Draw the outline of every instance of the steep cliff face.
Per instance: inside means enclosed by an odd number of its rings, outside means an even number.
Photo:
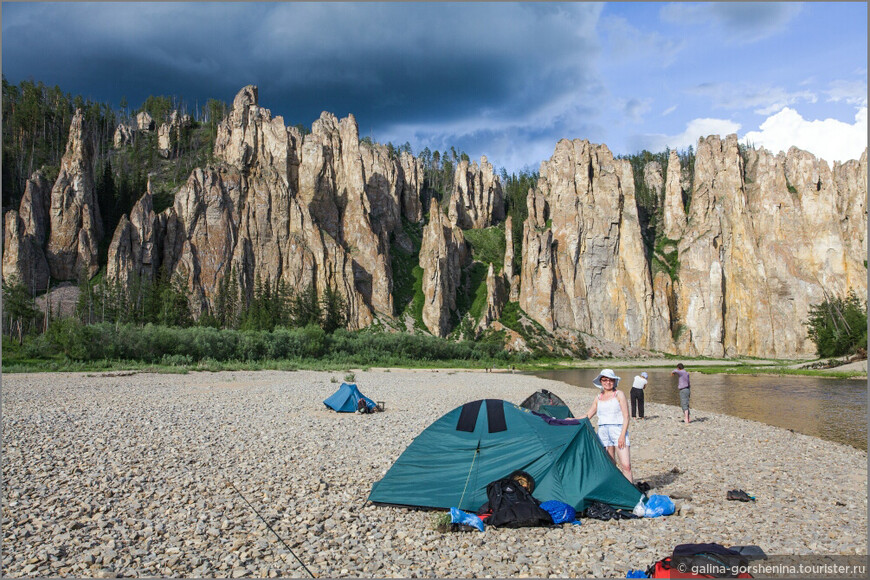
[[[161,124],[158,130],[158,152],[160,156],[167,159],[171,157],[182,136],[184,130],[189,126],[191,121],[189,115],[179,115],[177,111],[172,111],[168,122]],[[118,138],[118,130],[114,136]],[[123,133],[120,138],[123,140]]]
[[[519,277],[514,271],[514,259],[515,255],[513,243],[513,221],[511,216],[508,216],[505,221],[505,253],[503,267],[503,272],[506,283],[508,287],[508,300],[515,302],[519,300],[519,295],[520,281]]]
[[[489,264],[486,282],[487,294],[485,307],[478,325],[478,330],[482,330],[488,328],[496,321],[500,318],[509,296],[509,291],[503,274],[496,274],[494,268],[493,264]]]
[[[108,251],[107,277],[112,280],[118,280],[125,285],[134,283],[136,279],[144,281],[155,281],[160,263],[160,250],[159,245],[163,239],[160,221],[153,210],[153,202],[149,184],[148,190],[138,201],[130,212],[130,216],[124,215],[118,224]]]
[[[97,245],[103,234],[99,208],[96,200],[92,164],[93,151],[90,140],[86,138],[86,130],[81,111],[77,110],[72,121],[66,151],[62,159],[59,175],[51,191],[49,216],[50,231],[46,254],[51,276],[59,280],[74,280],[83,272],[90,278],[100,269],[97,260]]]
[[[853,261],[861,262],[867,258],[867,149],[858,160],[852,160],[842,164],[836,162],[832,170],[835,188],[837,192],[837,209],[842,237],[847,253]],[[850,287],[860,287],[860,282],[851,277],[855,269],[850,269],[846,272],[850,275],[847,282]],[[859,268],[857,275],[863,279],[866,279]]]
[[[292,291],[313,284],[319,294],[329,286],[339,291],[348,303],[351,328],[368,326],[376,315],[392,315],[392,277],[389,245],[391,238],[409,248],[411,244],[402,227],[402,218],[418,222],[422,217],[420,194],[422,186],[422,164],[411,156],[392,157],[386,147],[360,142],[356,120],[351,116],[340,120],[326,112],[313,123],[311,134],[303,135],[258,105],[257,88],[249,85],[236,94],[230,114],[219,127],[214,150],[219,166],[195,170],[176,194],[173,206],[157,216],[152,229],[156,236],[153,247],[160,255],[159,261],[170,274],[187,282],[195,314],[210,310],[222,278],[235,273],[242,291],[250,297],[257,279],[274,283],[282,279]],[[120,264],[139,263],[124,256],[135,255],[135,240],[142,238],[132,218],[121,224],[110,254],[111,276],[123,276]]]
[[[679,239],[686,225],[686,214],[683,203],[683,189],[681,183],[681,166],[679,157],[675,151],[670,151],[664,189],[663,218],[664,236],[670,239]]]
[[[18,209],[6,212],[4,226],[4,242],[2,266],[2,277],[7,280],[16,280],[26,286],[33,292],[44,291],[47,287],[49,280],[49,271],[44,252],[45,240],[49,225],[49,211],[51,187],[40,171],[36,171],[26,183],[25,191]]]
[[[529,216],[524,226],[523,265],[520,294],[520,307],[531,317],[550,331],[562,328],[582,331],[627,345],[666,350],[670,347],[670,333],[649,324],[652,316],[668,316],[656,310],[649,270],[643,250],[630,165],[627,161],[614,159],[607,147],[593,145],[586,141],[561,140],[557,146],[553,156],[542,164],[537,188],[528,199]]]
[[[503,273],[487,275],[487,304],[479,327],[495,326],[506,299],[517,300],[526,314],[552,333],[584,332],[610,344],[689,355],[785,357],[815,352],[803,325],[810,305],[852,290],[862,297],[867,291],[867,152],[858,160],[832,166],[795,147],[781,155],[741,147],[734,136],[701,138],[691,168],[673,151],[665,169],[653,162],[643,168],[643,184],[662,201],[662,214],[646,231],[672,241],[645,248],[630,163],[614,158],[606,146],[580,141],[559,141],[551,158],[542,163],[537,187],[529,192],[519,273],[513,269],[512,222],[507,218]],[[393,313],[390,244],[414,251],[402,221],[421,222],[424,208],[422,162],[407,153],[396,156],[383,146],[360,141],[356,120],[323,113],[306,135],[258,105],[257,88],[249,85],[237,93],[230,116],[219,126],[214,151],[218,164],[193,171],[167,210],[155,215],[150,188],[118,225],[109,248],[107,276],[127,284],[138,278],[153,279],[161,267],[188,286],[195,315],[211,311],[222,280],[234,275],[243,294],[251,297],[256,281],[284,281],[289,289],[338,289],[348,304],[351,328],[361,328]],[[58,178],[52,187],[39,172],[29,179],[20,207],[4,216],[3,277],[19,279],[36,292],[46,288],[50,277],[66,281],[97,273],[97,244],[103,234],[91,171],[92,155],[80,111],[75,114]],[[423,322],[433,334],[446,337],[452,329],[463,271],[472,260],[461,229],[487,227],[505,219],[504,197],[492,167],[484,157],[479,164],[460,163],[446,214],[433,203],[420,250],[424,297]],[[142,116],[136,130],[154,127]]]
[[[449,219],[443,214],[438,204],[433,204],[430,213],[430,220],[424,229],[420,253],[420,265],[423,270],[422,288],[424,299],[422,316],[424,324],[432,334],[441,337],[447,336],[452,328],[451,321],[456,308],[456,294],[461,282],[462,269],[468,265],[469,259],[466,243],[461,229],[453,225]]]
[[[486,157],[482,156],[480,165],[463,160],[457,166],[454,178],[454,188],[448,206],[448,215],[450,220],[462,229],[470,229],[485,228],[500,222],[505,218],[504,204],[504,197],[500,181]]]
[[[560,141],[552,158],[541,166],[539,186],[528,199],[529,218],[525,225],[520,307],[549,330],[574,329],[626,346],[712,357],[747,355],[760,357],[810,355],[815,351],[803,325],[810,305],[851,290],[866,294],[866,157],[829,169],[825,162],[797,149],[775,156],[764,150],[741,149],[734,134],[723,139],[713,136],[698,141],[688,216],[683,207],[685,172],[676,153],[671,154],[663,181],[660,167],[647,165],[643,174],[647,188],[664,190],[661,235],[676,242],[665,246],[672,267],[663,266],[660,255],[650,262],[640,238],[631,175],[624,163],[613,159],[605,148],[578,141]]]
[[[695,166],[695,179],[687,224],[674,226],[673,237],[679,239],[679,276],[673,287],[679,352],[710,356],[736,355],[771,356],[811,355],[815,350],[803,326],[810,305],[824,300],[826,294],[843,295],[851,288],[863,295],[866,291],[866,269],[862,263],[866,245],[866,184],[866,173],[860,178],[861,161],[838,166],[839,181],[825,163],[796,148],[775,156],[763,149],[740,152],[735,134],[723,139],[713,136],[699,141]]]

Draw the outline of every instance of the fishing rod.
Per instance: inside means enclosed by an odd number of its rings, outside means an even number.
[[[226,480],[230,487],[235,491],[263,522],[267,527],[279,540],[308,574],[309,574],[311,578],[316,578],[316,577],[293,551],[284,540],[272,527],[266,520],[235,486],[229,479]]]

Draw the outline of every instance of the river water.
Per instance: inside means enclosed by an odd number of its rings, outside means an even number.
[[[691,368],[686,369],[690,371],[691,389],[690,408],[700,411],[711,411],[756,421],[867,450],[867,435],[868,419],[867,396],[868,386],[866,380],[857,380],[791,376],[707,375],[691,372]],[[670,369],[648,369],[649,382],[645,390],[645,401],[680,406],[676,377],[670,375]],[[598,375],[599,369],[573,369],[532,373],[539,377],[560,381],[575,386],[592,387],[592,380]],[[616,374],[621,377],[619,387],[628,399],[634,376],[646,369],[640,368],[616,368]],[[583,414],[588,408],[571,410],[576,414]],[[682,413],[678,408],[673,410],[674,416],[681,417]]]

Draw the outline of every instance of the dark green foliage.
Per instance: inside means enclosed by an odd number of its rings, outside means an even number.
[[[486,280],[488,271],[488,266],[482,262],[476,261],[463,272],[463,285],[457,295],[456,303],[458,312],[463,316],[467,311],[474,323],[479,321],[483,310],[486,306],[487,290]]]
[[[513,265],[514,271],[519,271],[521,267],[523,234],[524,223],[528,216],[527,199],[530,191],[535,189],[539,176],[537,172],[522,171],[518,174],[514,173],[509,175],[504,168],[501,173],[505,203],[506,214],[512,218]]]
[[[664,152],[652,153],[646,150],[636,154],[618,157],[628,160],[632,168],[638,216],[647,259],[651,264],[654,271],[666,271],[675,281],[679,266],[676,253],[666,254],[662,251],[668,244],[676,241],[663,238],[664,198],[664,187],[660,196],[644,182],[644,170],[649,163],[658,162],[661,166],[663,179],[667,180],[667,175],[670,150],[666,148]],[[681,170],[689,174],[689,183],[693,183],[695,154],[691,145],[686,151],[676,152],[680,161]],[[691,200],[691,190],[682,192],[684,210],[688,213]]]
[[[16,336],[20,345],[26,333],[35,331],[37,323],[42,321],[43,315],[37,308],[26,286],[14,280],[8,281],[4,280],[2,285],[3,301],[3,327],[10,337]]]
[[[663,204],[663,190],[660,196],[644,182],[644,169],[650,162],[657,162],[661,165],[663,179],[667,174],[669,150],[663,152],[653,154],[645,149],[641,153],[623,157],[631,163],[635,189],[635,194],[639,221],[641,225],[641,231],[645,245],[649,248],[655,244],[656,234],[661,228],[663,216],[662,208]]]
[[[152,117],[157,129],[163,123],[169,121],[169,115],[173,108],[172,98],[165,96],[152,96],[147,97],[140,110],[147,112]]]
[[[805,323],[808,329],[808,336],[816,345],[818,357],[834,357],[853,353],[863,350],[866,354],[867,346],[867,306],[866,301],[862,302],[852,290],[846,298],[836,297],[828,297],[822,303],[810,306],[808,319]]]
[[[483,229],[470,229],[463,232],[466,240],[471,247],[473,259],[489,264],[493,264],[497,273],[501,271],[504,263],[505,249],[506,246],[504,224]]]
[[[322,320],[320,321],[323,331],[330,334],[341,328],[346,328],[348,323],[348,309],[346,301],[343,295],[331,286],[327,286],[321,301]]]
[[[519,332],[521,328],[519,322],[519,318],[523,313],[519,306],[519,302],[507,302],[504,307],[500,318],[500,322],[509,329]]]
[[[666,272],[673,282],[678,279],[680,264],[677,248],[679,240],[672,240],[661,235],[657,240],[652,258],[653,276],[657,271],[662,271]]]
[[[425,298],[422,289],[422,284],[424,273],[423,269],[418,265],[411,271],[414,279],[413,290],[413,298],[409,308],[416,328],[422,330],[427,330],[423,320],[423,309]]]
[[[689,214],[694,183],[695,161],[695,155],[693,147],[690,145],[687,150],[678,152],[678,156],[681,164],[681,171],[687,172],[688,176],[688,182],[690,185],[688,189],[683,191],[683,206],[686,214]]]
[[[158,317],[158,321],[165,326],[171,326],[186,327],[191,326],[193,321],[188,298],[188,291],[184,283],[180,277],[177,277],[168,284],[162,287],[160,293],[161,309]]]
[[[290,301],[290,319],[294,327],[304,327],[310,325],[318,325],[321,320],[322,311],[320,302],[317,296],[316,290],[311,283],[305,288],[301,289],[294,294]]]
[[[2,123],[3,127],[2,156],[2,169],[3,211],[17,206],[23,194],[26,181],[34,171],[43,167],[52,168],[45,172],[49,178],[56,177],[60,161],[66,149],[70,126],[76,107],[81,108],[89,130],[87,134],[97,160],[108,152],[117,120],[116,115],[109,106],[63,93],[59,87],[47,87],[42,82],[22,81],[18,86],[9,84],[4,75],[2,82]]]
[[[207,327],[168,327],[149,324],[142,327],[130,324],[116,324],[102,323],[86,325],[73,318],[53,322],[39,345],[37,356],[45,358],[60,354],[73,360],[88,361],[115,359],[148,363],[187,364],[210,360],[217,361],[308,360],[334,361],[343,365],[392,365],[410,362],[421,364],[432,361],[473,361],[512,360],[497,341],[477,343],[467,341],[453,342],[420,334],[336,330],[332,335],[315,325],[299,328],[277,328],[274,332],[262,331],[220,330]]]
[[[396,242],[395,233],[391,238],[390,253],[393,278],[393,299],[394,315],[401,315],[414,299],[415,293],[415,269],[419,269],[419,251],[422,241],[422,224],[413,223],[402,217],[402,227],[405,234],[411,242],[413,251],[409,252]]]
[[[463,151],[458,153],[453,146],[450,152],[429,151],[428,146],[418,155],[423,164],[424,180],[422,191],[422,197],[424,212],[427,216],[432,202],[446,204],[452,193],[455,174],[455,168],[462,154],[468,157]]]

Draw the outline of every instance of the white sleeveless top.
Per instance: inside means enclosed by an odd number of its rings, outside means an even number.
[[[623,415],[617,398],[615,397],[606,401],[601,401],[599,398],[597,409],[598,425],[622,425],[623,421]]]

